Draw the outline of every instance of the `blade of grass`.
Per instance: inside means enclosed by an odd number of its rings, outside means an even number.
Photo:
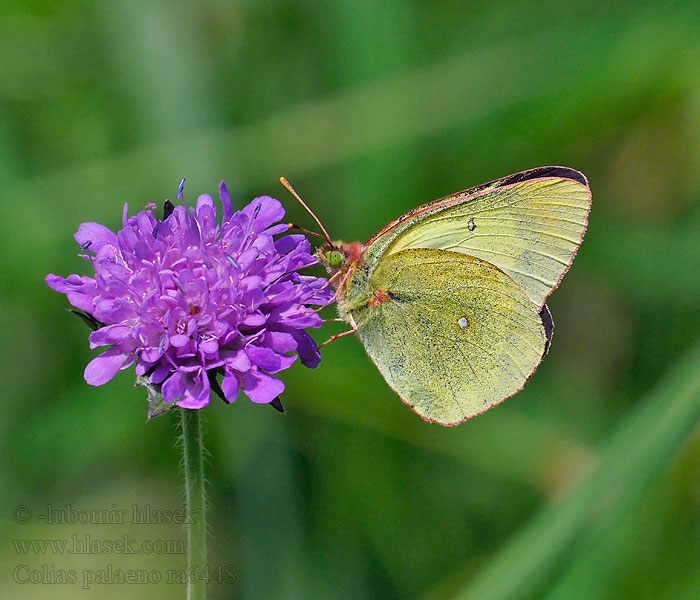
[[[666,467],[700,419],[700,343],[675,364],[657,386],[621,424],[610,440],[600,458],[599,464],[580,482],[572,486],[561,499],[545,509],[520,531],[485,567],[469,584],[453,596],[461,600],[477,599],[488,600],[527,598],[541,591],[546,582],[560,571],[565,560],[570,560],[572,552],[582,536],[594,526],[593,543],[618,514],[633,502]]]

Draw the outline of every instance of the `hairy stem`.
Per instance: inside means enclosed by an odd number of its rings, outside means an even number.
[[[187,600],[204,600],[206,596],[206,577],[200,576],[206,567],[206,501],[204,483],[204,465],[200,410],[180,409],[181,414],[186,498],[187,554]]]

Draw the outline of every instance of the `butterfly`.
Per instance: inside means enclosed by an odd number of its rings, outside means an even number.
[[[585,175],[568,167],[540,167],[504,177],[419,206],[386,225],[365,243],[332,241],[319,221],[282,177],[282,181],[312,215],[324,232],[326,241],[314,254],[330,273],[340,318],[352,328],[327,341],[355,332],[388,384],[414,412],[427,421],[451,426],[484,412],[521,390],[547,353],[553,333],[553,320],[545,302],[571,265],[586,230],[592,195]]]

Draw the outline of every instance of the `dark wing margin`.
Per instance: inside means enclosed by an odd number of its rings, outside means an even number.
[[[527,181],[534,179],[546,177],[551,177],[569,179],[588,187],[588,182],[585,176],[580,172],[574,169],[568,167],[554,166],[548,166],[544,167],[540,167],[510,175],[498,180],[498,187],[501,187]]]
[[[546,339],[545,344],[544,350],[542,356],[543,359],[548,352],[553,334],[554,325],[552,317],[547,305],[545,303],[539,313],[545,332]]]

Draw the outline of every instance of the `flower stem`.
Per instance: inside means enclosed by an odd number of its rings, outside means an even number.
[[[187,549],[187,600],[206,600],[206,576],[201,576],[207,567],[206,556],[206,501],[204,483],[204,466],[200,411],[192,409],[180,409],[181,415],[186,497]]]

